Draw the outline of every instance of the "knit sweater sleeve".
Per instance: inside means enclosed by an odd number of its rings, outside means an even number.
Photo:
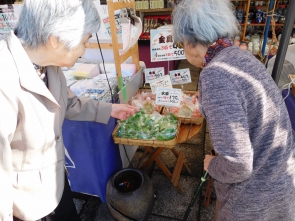
[[[250,139],[246,113],[243,107],[241,92],[236,88],[227,75],[213,68],[209,68],[203,71],[201,75],[200,84],[201,102],[208,122],[210,135],[214,148],[218,155],[214,158],[211,161],[208,168],[209,174],[215,179],[223,183],[236,183],[241,182],[247,179],[251,176],[253,165],[253,151]]]

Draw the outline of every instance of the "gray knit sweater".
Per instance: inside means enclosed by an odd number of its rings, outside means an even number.
[[[222,202],[222,207],[219,213],[219,220],[252,221],[290,221],[295,220],[295,150],[294,137],[286,107],[279,90],[261,62],[249,53],[235,46],[231,46],[219,52],[201,73],[199,82],[200,102],[209,126],[209,130],[214,149],[219,154],[209,164],[209,173],[215,180],[215,186],[217,197]]]

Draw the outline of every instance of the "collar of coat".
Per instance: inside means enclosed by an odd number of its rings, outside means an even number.
[[[60,106],[50,91],[37,75],[33,65],[24,49],[19,40],[14,34],[12,30],[7,36],[7,43],[12,56],[15,62],[16,67],[19,74],[20,82],[21,86],[26,89],[30,91],[38,94],[43,96],[47,98],[57,105]],[[48,75],[54,67],[50,66],[49,65],[48,70]],[[58,79],[57,82],[59,82],[60,83]]]

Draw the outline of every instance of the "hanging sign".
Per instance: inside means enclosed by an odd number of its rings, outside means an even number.
[[[150,82],[150,86],[153,94],[157,93],[156,92],[158,87],[165,88],[172,88],[171,80],[169,75],[166,75],[162,77],[154,80]]]
[[[116,26],[117,35],[121,35],[122,33],[122,27],[120,21],[120,10],[116,10],[114,13],[115,18]],[[109,17],[108,16],[103,18],[103,22],[107,31],[107,32],[111,37],[111,30]]]
[[[172,33],[172,29],[171,28],[163,29],[165,28],[161,29],[152,29],[151,31],[150,38],[151,62],[163,61],[176,60],[186,59],[184,54],[184,50],[173,43]]]
[[[157,105],[172,106],[180,106],[180,102],[182,97],[182,93],[181,89],[167,88],[162,88],[158,87],[157,89],[156,96],[156,103]]]
[[[0,32],[1,34],[8,33],[14,28],[18,20],[16,16],[15,15],[13,5],[3,5],[3,7],[0,7]]]
[[[147,68],[144,70],[145,76],[145,82],[148,83],[151,81],[156,80],[154,79],[160,78],[164,76],[165,76],[164,69],[164,67],[161,67],[157,68]]]
[[[170,73],[170,76],[172,85],[183,84],[190,83],[191,81],[191,77],[189,68],[185,68],[187,69],[181,69],[168,72]]]

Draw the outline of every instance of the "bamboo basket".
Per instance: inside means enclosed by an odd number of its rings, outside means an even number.
[[[114,138],[114,143],[119,144],[123,144],[133,146],[141,146],[158,147],[173,148],[177,143],[179,133],[180,129],[181,122],[179,121],[178,120],[177,132],[174,138],[170,140],[166,141],[158,140],[143,140],[139,139],[123,138],[116,137],[116,135],[118,128],[119,124],[117,124],[112,134],[113,140]]]
[[[203,119],[204,119],[203,117],[195,118],[190,118],[180,117],[175,115],[181,122],[183,124],[190,124],[199,125],[203,123]],[[193,91],[183,91],[183,93],[191,96],[196,94],[199,92]],[[166,111],[167,111],[166,107],[164,107],[162,113],[164,115],[166,115]]]

